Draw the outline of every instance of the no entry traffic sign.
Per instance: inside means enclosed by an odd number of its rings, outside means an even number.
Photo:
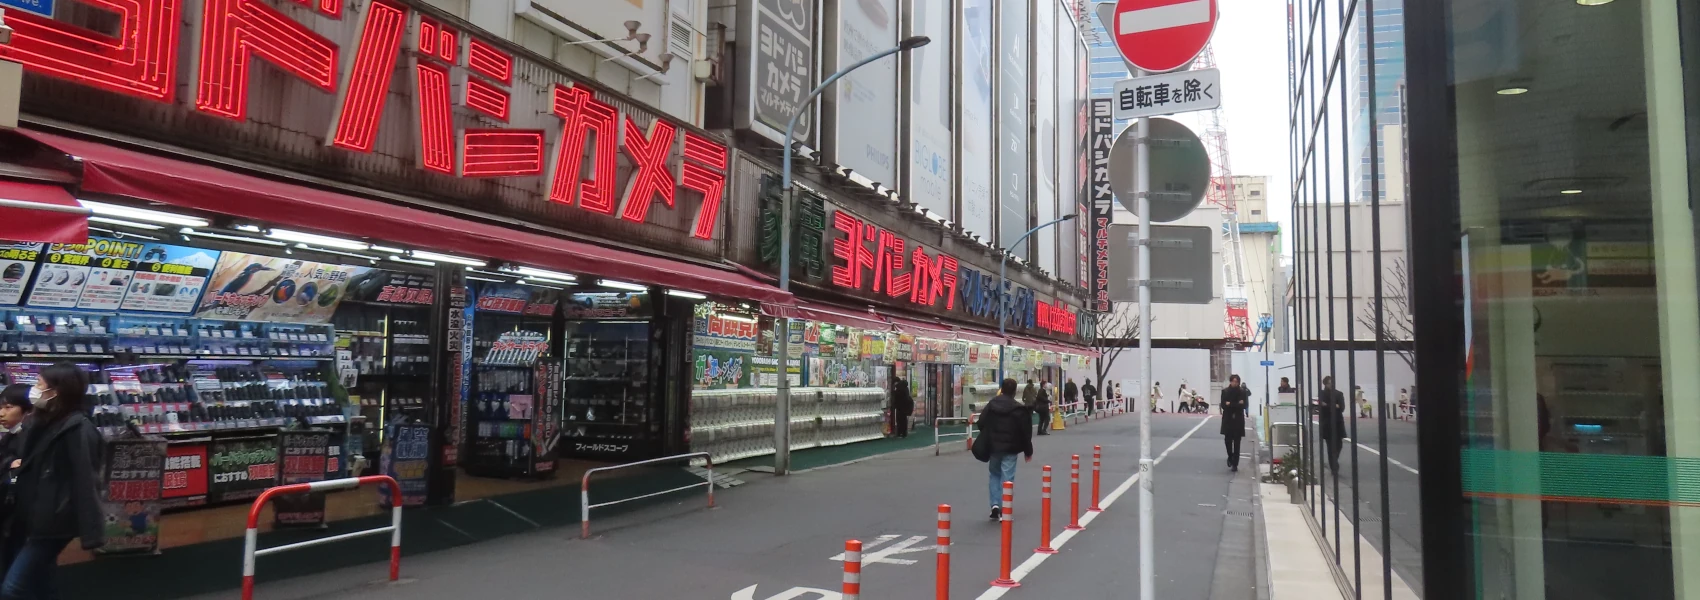
[[[1135,67],[1151,73],[1164,73],[1185,67],[1202,51],[1212,35],[1218,16],[1216,0],[1118,0],[1115,4],[1115,22],[1112,27],[1116,44],[1124,58]]]

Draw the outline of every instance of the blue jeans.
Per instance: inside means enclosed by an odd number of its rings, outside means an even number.
[[[55,579],[57,557],[70,542],[71,538],[35,538],[24,540],[15,534],[5,541],[5,556],[7,567],[3,582],[0,586],[0,600],[57,600],[58,594]]]
[[[996,508],[1002,508],[1002,482],[1013,482],[1017,469],[1019,454],[997,454],[993,453],[988,461],[989,481],[988,485],[990,506]]]

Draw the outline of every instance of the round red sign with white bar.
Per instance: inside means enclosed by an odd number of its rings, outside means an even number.
[[[1202,51],[1212,35],[1218,17],[1217,0],[1116,0],[1113,24],[1106,24],[1113,34],[1117,46],[1124,58],[1135,67],[1151,73],[1169,72],[1185,67]]]

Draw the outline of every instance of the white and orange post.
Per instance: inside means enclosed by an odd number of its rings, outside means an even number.
[[[1101,447],[1102,446],[1095,445],[1093,453],[1092,476],[1091,486],[1092,490],[1092,502],[1088,512],[1102,512],[1102,508],[1099,506],[1100,496]]]
[[[1070,522],[1064,529],[1069,530],[1081,530],[1085,528],[1079,524],[1080,488],[1080,455],[1071,455],[1071,462]]]
[[[1039,554],[1055,554],[1059,552],[1050,546],[1052,523],[1052,467],[1046,464],[1042,469],[1041,513],[1041,545],[1034,551]]]
[[[841,599],[846,600],[859,600],[860,596],[862,549],[862,543],[857,540],[848,540],[845,544],[845,554],[842,585],[842,592]]]
[[[937,526],[936,585],[935,600],[948,600],[950,593],[950,556],[951,534],[951,505],[941,503],[938,507]]]
[[[1001,524],[1000,567],[999,577],[991,582],[994,587],[1009,588],[1019,587],[1020,583],[1012,579],[1012,572],[1011,551],[1013,540],[1013,504],[1014,486],[1013,482],[1005,481],[1003,485]]]

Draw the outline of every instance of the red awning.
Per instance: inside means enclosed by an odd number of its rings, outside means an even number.
[[[833,304],[817,302],[807,302],[799,300],[797,306],[800,318],[846,326],[883,331],[891,331],[892,324],[877,314],[865,308],[861,310]]]
[[[88,242],[87,217],[92,213],[80,205],[68,191],[61,186],[11,181],[0,181],[0,222],[5,224],[0,231],[0,238],[11,241],[81,244]]]
[[[440,251],[484,257],[577,274],[658,285],[719,296],[788,304],[790,294],[734,271],[646,255],[488,224],[369,199],[241,174],[211,166],[128,150],[97,142],[73,139],[39,132],[20,130],[23,134],[83,160],[82,190],[130,197],[257,220],[271,224],[358,237]]]

